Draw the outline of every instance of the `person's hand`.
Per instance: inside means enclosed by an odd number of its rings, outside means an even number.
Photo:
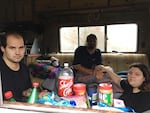
[[[40,98],[47,94],[48,92],[49,94],[48,90],[44,90],[40,92],[38,96],[38,98]]]
[[[97,67],[96,65],[94,72],[97,79],[100,80],[103,78],[104,73],[109,71],[113,71],[113,70],[110,66],[98,65]]]
[[[98,80],[102,80],[104,73],[100,70],[95,70],[95,76]]]
[[[101,65],[97,65],[99,66],[96,66],[94,70],[94,74],[98,80],[101,80],[102,79],[104,74],[102,69]]]
[[[22,95],[23,93],[23,96],[27,97],[31,95],[30,94],[32,90],[32,88],[30,88],[28,89],[24,91],[23,91]]]
[[[105,70],[105,66],[103,65],[98,65],[95,67],[95,71],[98,71],[101,72],[99,71],[104,72],[107,70]]]
[[[104,73],[108,71],[113,71],[112,67],[109,66],[99,65],[98,66],[97,65],[95,69]]]

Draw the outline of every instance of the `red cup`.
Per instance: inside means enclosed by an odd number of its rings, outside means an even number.
[[[77,95],[85,95],[86,91],[86,84],[82,83],[77,83],[73,85],[73,90],[76,96]]]

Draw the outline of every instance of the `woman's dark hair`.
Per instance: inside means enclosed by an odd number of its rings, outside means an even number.
[[[148,67],[144,64],[140,63],[134,63],[130,65],[129,68],[129,69],[133,67],[135,67],[141,70],[145,79],[145,80],[139,88],[141,91],[150,91],[150,71]]]

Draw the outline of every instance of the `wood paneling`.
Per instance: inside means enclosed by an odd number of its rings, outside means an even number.
[[[78,10],[85,9],[100,8],[98,9],[105,8],[110,8],[116,6],[122,6],[135,5],[142,4],[146,3],[144,4],[150,3],[150,1],[148,0],[35,0],[35,9],[37,12],[44,11],[62,10],[66,9],[69,10],[79,9]]]
[[[94,8],[107,7],[108,3],[107,1],[109,0],[71,0],[70,5],[70,6],[72,9],[76,9],[81,8],[79,9],[84,8]]]
[[[138,63],[136,62],[142,63],[148,66],[149,68],[149,62],[148,58],[146,54],[129,54],[113,53],[102,53],[103,63],[106,66],[111,66],[115,72],[124,70],[128,70],[129,65],[133,63]],[[52,56],[57,58],[58,59],[59,59],[61,65],[63,65],[64,62],[68,62],[70,66],[72,65],[74,54],[63,54],[59,53],[61,54],[49,54],[49,56]],[[35,59],[41,55],[38,54],[36,55],[28,55],[27,60],[27,64],[29,65],[31,63],[35,62]]]
[[[117,6],[126,5],[124,6],[129,5],[133,5],[137,4],[138,5],[139,4],[150,3],[150,1],[148,0],[110,0],[110,6]]]
[[[15,9],[16,21],[31,21],[32,19],[32,10],[33,12],[32,7],[32,0],[16,0],[15,3]]]
[[[62,9],[68,9],[69,7],[69,0],[35,0],[35,11],[48,11]]]
[[[15,12],[13,1],[14,0],[4,0],[0,2],[0,22],[3,22],[1,23],[6,22],[13,22],[15,18],[14,12]]]

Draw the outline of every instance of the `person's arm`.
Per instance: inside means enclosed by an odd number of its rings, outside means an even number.
[[[101,72],[106,72],[116,84],[120,86],[121,78],[120,76],[119,76],[115,73],[113,71],[110,67],[101,65],[98,65],[96,68],[96,70],[103,71]]]
[[[79,65],[74,65],[74,68],[79,71],[86,74],[90,75],[94,75],[94,70],[93,69],[89,69],[82,66],[83,65],[77,64]]]
[[[103,72],[99,70],[93,69],[89,69],[84,67],[79,64],[73,67],[75,68],[75,69],[80,71],[80,72],[84,73],[88,75],[96,76],[97,79],[100,80],[103,78]]]

